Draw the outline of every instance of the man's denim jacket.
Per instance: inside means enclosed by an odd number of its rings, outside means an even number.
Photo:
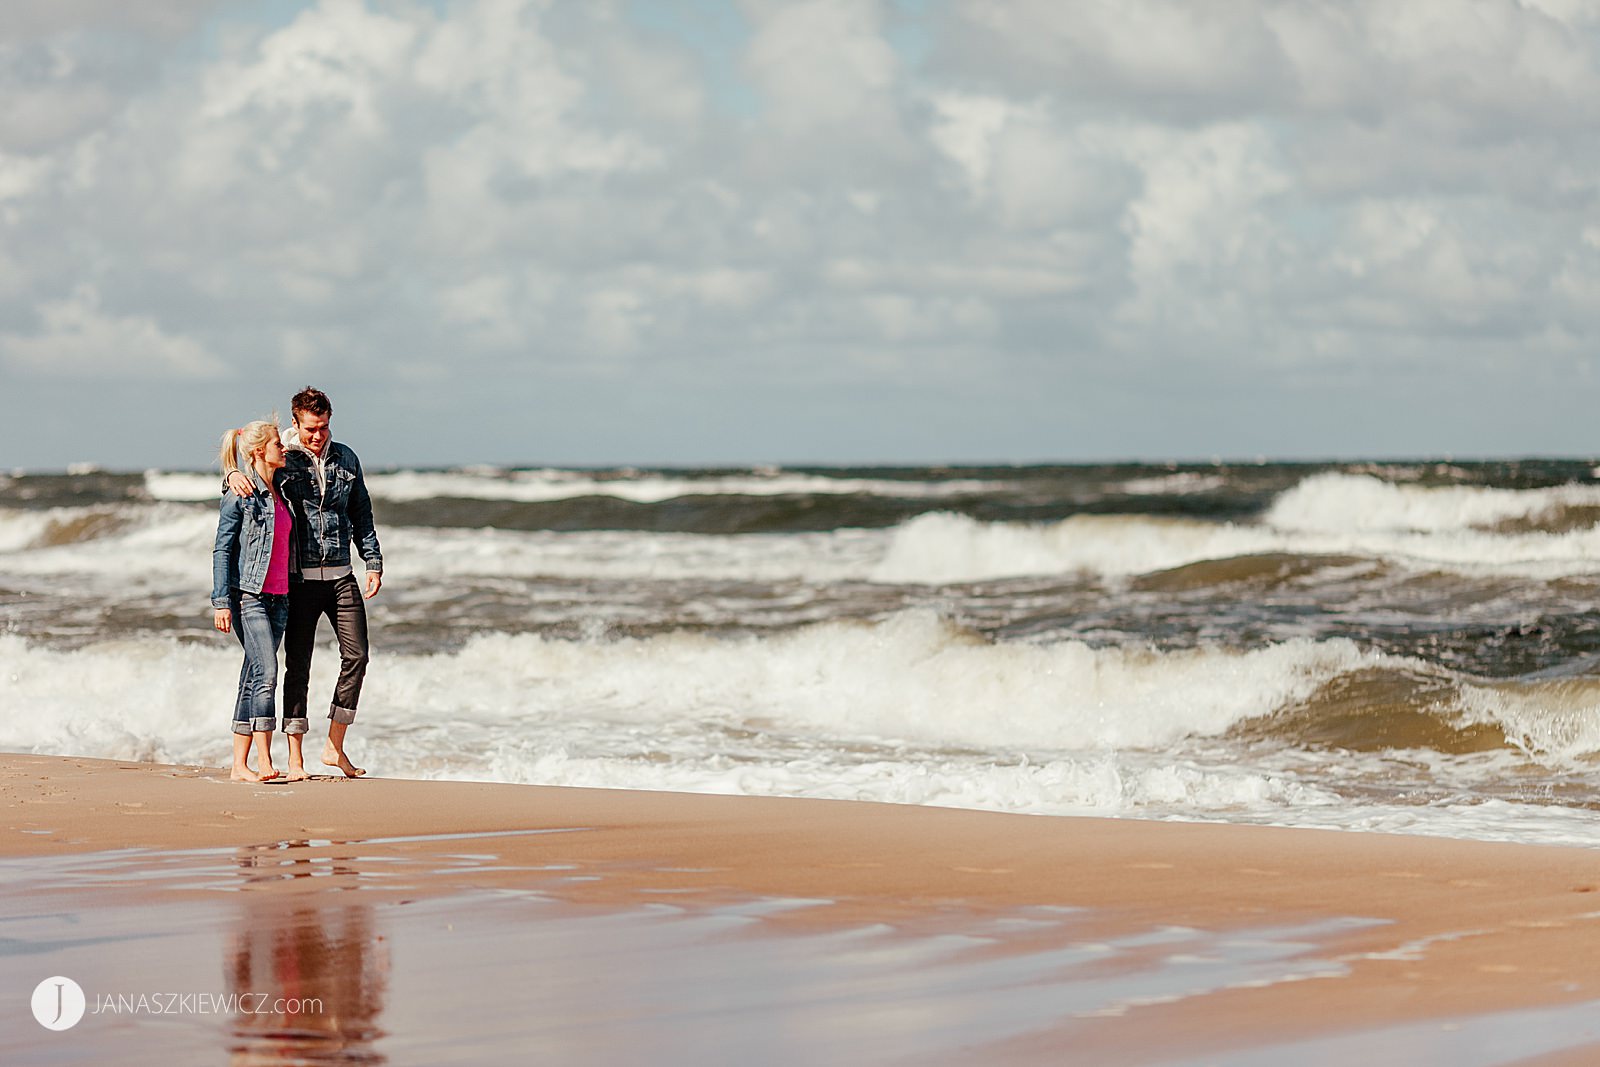
[[[298,566],[294,568],[295,576],[305,567],[338,567],[350,565],[352,539],[368,572],[381,573],[383,569],[381,551],[373,520],[372,505],[359,460],[352,449],[334,441],[326,445],[319,479],[316,461],[309,451],[299,446],[292,431],[285,434],[286,466],[280,471],[278,484],[287,504],[293,509],[299,544]]]

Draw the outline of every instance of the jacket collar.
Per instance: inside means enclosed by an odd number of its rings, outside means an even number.
[[[254,464],[247,462],[241,469],[250,477],[254,485],[259,492],[265,493],[270,490],[269,482],[264,481],[257,470]]]

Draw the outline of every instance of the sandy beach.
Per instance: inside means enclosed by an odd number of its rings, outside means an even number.
[[[669,907],[676,921],[740,920],[744,934],[787,952],[869,932],[908,953],[901,966],[874,964],[875,989],[905,987],[876,1008],[916,1009],[920,952],[938,944],[948,976],[932,1006],[967,1003],[975,1013],[934,1045],[904,1041],[918,1026],[890,1025],[879,1044],[853,1045],[875,1063],[912,1049],[939,1062],[999,1057],[1005,1062],[1235,1063],[1274,1049],[1335,1063],[1352,1040],[1442,1049],[1448,1036],[1481,1030],[1464,1062],[1582,1062],[1600,995],[1600,865],[1590,850],[1325,831],[1012,815],[864,803],[371,779],[240,786],[215,769],[13,754],[0,759],[7,925],[23,949],[7,958],[10,1027],[23,1062],[78,1041],[95,1048],[205,1039],[194,1027],[123,1034],[127,1019],[93,1018],[58,1034],[26,1021],[25,991],[102,953],[64,954],[50,916],[116,915],[138,928],[141,913],[186,906],[236,924],[239,916],[288,915],[295,930],[332,920],[348,926],[353,901],[374,929],[405,915],[479,915],[485,942],[504,948],[533,931],[637,920]],[[407,972],[448,978],[476,1008],[457,1023],[522,1002],[508,988],[563,968],[547,954],[465,957],[435,952],[387,952],[379,970],[388,989],[404,985]],[[372,1004],[346,1005],[342,1018],[364,1018],[362,1047],[384,1053],[416,1015]],[[137,928],[104,933],[138,940],[149,966],[183,969],[192,936],[161,938]],[[300,964],[341,990],[374,965],[359,945],[355,962],[321,952]],[[463,1062],[494,1062],[501,1040],[469,1025],[450,1037]],[[986,982],[1037,1006],[999,1026],[985,1023]],[[654,948],[648,935],[621,938],[606,973],[626,963],[630,942],[669,961],[693,947]],[[117,969],[78,982],[149,990],[148,980]],[[853,979],[838,957],[818,971],[848,1001]],[[641,1024],[620,1055],[648,1056],[650,1020]],[[516,899],[538,901],[537,917],[493,916]],[[239,1052],[247,1026],[215,1021]],[[565,1035],[575,1056],[589,1051],[580,1026]],[[719,1019],[710,1017],[696,1033],[714,1049]],[[752,1010],[782,1017],[782,995]],[[215,960],[203,960],[195,971],[214,980]],[[529,1035],[544,1023],[524,1014]]]

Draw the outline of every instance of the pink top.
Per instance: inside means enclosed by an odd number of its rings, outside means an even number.
[[[268,594],[287,594],[289,590],[288,569],[290,536],[293,523],[292,514],[274,488],[274,535],[268,569],[263,583],[262,592]]]

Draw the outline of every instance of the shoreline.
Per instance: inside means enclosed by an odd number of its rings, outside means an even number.
[[[329,864],[335,877],[260,881],[250,889],[331,903],[336,888],[362,888],[372,902],[529,888],[573,906],[636,907],[670,893],[682,906],[709,908],[740,899],[803,900],[813,904],[771,917],[775,927],[798,934],[875,924],[951,931],[1035,909],[1071,909],[1077,942],[1171,929],[1218,933],[1315,928],[1322,931],[1304,951],[1331,963],[1327,973],[1148,1004],[1116,1018],[1073,1020],[1071,1049],[1086,1062],[1126,1063],[1525,1009],[1556,1008],[1600,1000],[1593,960],[1600,951],[1600,852],[1570,847],[1489,843],[1342,831],[1024,815],[860,802],[363,778],[249,785],[228,782],[224,770],[66,757],[0,754],[0,791],[7,812],[0,861],[21,870],[113,851],[132,869],[181,851],[228,849]],[[138,903],[155,897],[152,886],[111,877],[73,881],[62,901]],[[1052,1028],[1004,1043],[1005,1055],[1025,1063],[1061,1055],[1065,1032]],[[195,893],[214,900],[216,887],[162,887],[164,902]],[[415,872],[398,892],[373,873]]]

